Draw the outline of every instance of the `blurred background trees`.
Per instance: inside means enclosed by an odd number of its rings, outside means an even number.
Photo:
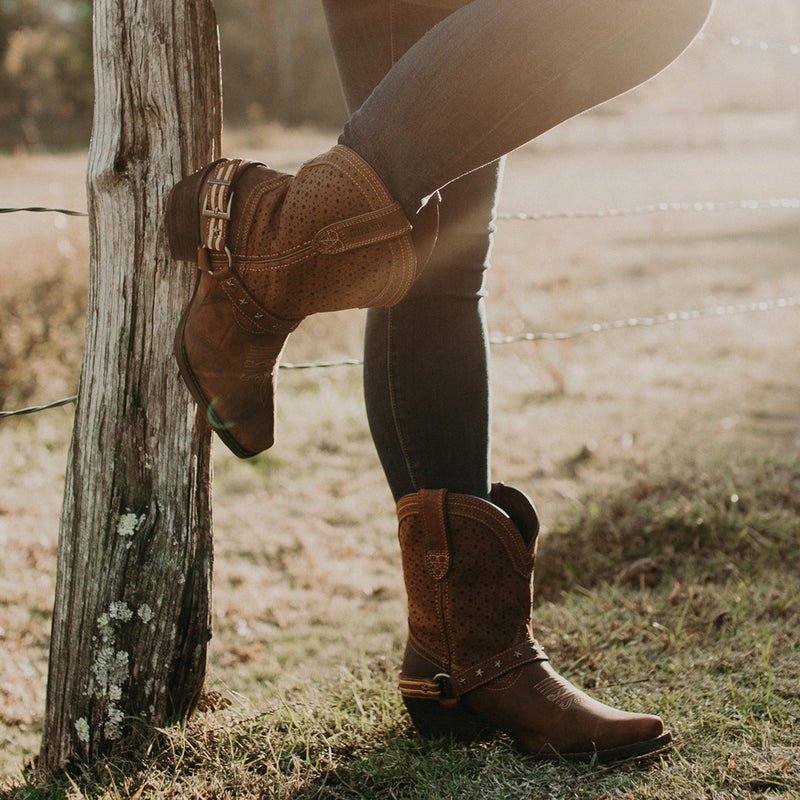
[[[235,124],[271,120],[290,125],[309,123],[325,127],[337,127],[344,119],[344,108],[319,0],[217,0],[223,68],[225,122]],[[80,147],[88,145],[92,111],[91,0],[0,0],[0,150]]]
[[[216,0],[220,30],[223,77],[224,114],[227,122],[237,124],[257,121],[272,120],[288,125],[309,123],[324,127],[338,128],[345,120],[344,103],[329,42],[320,0]]]
[[[288,125],[308,125],[337,130],[346,117],[320,0],[215,0],[220,30],[225,122],[237,126],[268,121]],[[0,151],[88,147],[92,111],[91,36],[92,0],[0,0]],[[637,90],[601,113],[617,113],[646,97],[652,108],[654,101],[663,110],[685,111],[694,102],[693,111],[784,110],[797,108],[800,101],[800,84],[791,68],[798,56],[788,45],[797,42],[800,25],[799,0],[770,0],[758,4],[750,0],[718,0],[709,30],[723,39],[699,44],[670,71],[670,81],[653,81],[645,94]],[[682,91],[699,80],[715,87],[714,95]],[[735,49],[724,41],[727,36],[745,37]],[[776,43],[774,52],[764,53],[760,45],[763,41]],[[659,99],[660,90],[670,94]],[[192,0],[161,0],[166,3]]]
[[[91,42],[91,5],[89,0],[0,0],[0,145],[3,149],[23,147],[33,150],[49,144],[61,145],[76,140],[88,141],[92,109]]]

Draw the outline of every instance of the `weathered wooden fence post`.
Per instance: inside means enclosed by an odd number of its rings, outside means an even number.
[[[211,541],[210,436],[179,380],[170,350],[178,317],[189,296],[194,275],[171,264],[161,223],[166,194],[175,180],[211,159],[219,149],[221,122],[220,74],[216,19],[211,0],[94,0],[95,113],[87,179],[91,236],[90,283],[85,348],[78,405],[68,463],[60,535],[57,582],[43,740],[38,768],[41,776],[63,770],[73,758],[90,759],[111,751],[135,718],[158,724],[190,714],[203,687],[210,625]]]

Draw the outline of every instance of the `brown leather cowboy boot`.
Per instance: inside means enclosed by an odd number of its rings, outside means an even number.
[[[223,441],[238,457],[251,457],[274,443],[274,397],[278,360],[288,336],[308,314],[351,308],[394,305],[404,297],[425,264],[435,241],[437,218],[436,203],[430,201],[411,224],[372,168],[350,149],[339,145],[303,165],[295,177],[253,161],[220,159],[179,182],[168,197],[165,224],[173,258],[198,263],[199,271],[195,294],[179,325],[174,348],[180,371],[193,396]]]
[[[556,673],[530,631],[531,583],[539,524],[534,507],[523,493],[499,483],[492,488],[492,504],[471,496],[428,490],[403,497],[397,505],[403,566],[409,604],[409,635],[399,683],[407,709],[422,736],[452,735],[467,742],[501,730],[511,736],[520,749],[539,758],[562,758],[573,761],[611,761],[640,755],[664,748],[672,741],[659,717],[618,711],[591,698]]]

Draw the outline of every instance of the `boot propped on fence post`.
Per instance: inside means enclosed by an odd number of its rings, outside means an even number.
[[[203,687],[210,627],[211,539],[210,434],[181,382],[171,353],[174,331],[192,290],[193,272],[172,267],[162,223],[165,200],[173,183],[219,154],[221,123],[220,75],[215,12],[211,2],[94,0],[95,112],[87,181],[91,240],[90,282],[85,350],[73,436],[69,454],[59,542],[57,581],[44,730],[37,772],[42,779],[67,768],[72,760],[92,760],[113,751],[139,719],[156,726],[189,715]]]

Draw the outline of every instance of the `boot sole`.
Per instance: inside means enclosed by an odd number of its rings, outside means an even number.
[[[484,740],[496,734],[499,729],[479,715],[466,709],[457,707],[449,708],[439,705],[438,701],[404,698],[404,703],[416,729],[423,738],[436,738],[451,737],[459,742],[470,743]]]
[[[566,761],[572,763],[601,763],[625,760],[653,754],[671,747],[673,737],[669,731],[656,738],[609,749],[577,753],[561,753],[555,750],[547,752],[530,753],[525,750],[512,734],[481,716],[467,709],[441,707],[437,701],[404,698],[404,703],[416,729],[423,738],[450,738],[467,744],[485,740],[498,733],[505,733],[513,739],[516,747],[527,756],[535,760],[546,761]]]

